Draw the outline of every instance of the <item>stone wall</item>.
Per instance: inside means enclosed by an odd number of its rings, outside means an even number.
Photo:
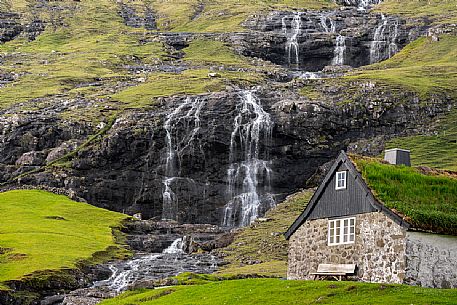
[[[457,288],[457,237],[453,236],[446,236],[435,234],[431,234],[415,232],[408,232],[406,243],[406,261],[407,265],[405,281],[406,284],[423,286],[424,287],[447,288]]]
[[[331,246],[327,246],[328,219],[322,219],[307,221],[291,236],[289,243],[288,279],[311,279],[310,272],[315,272],[320,263],[348,264],[355,263],[358,267],[358,278],[363,281],[372,282],[402,283],[405,277],[405,264],[406,230],[401,227],[382,213],[376,212],[356,215],[356,239],[354,244]]]

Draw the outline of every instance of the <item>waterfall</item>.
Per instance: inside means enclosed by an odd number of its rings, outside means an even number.
[[[397,18],[389,18],[382,14],[381,15],[381,21],[375,30],[374,34],[373,39],[370,46],[370,62],[371,64],[390,58],[398,52],[398,47],[396,43],[398,36],[399,32],[398,28],[399,22]]]
[[[341,35],[338,35],[336,39],[336,44],[334,52],[334,57],[332,63],[332,65],[344,65],[344,57],[346,49],[346,37]]]
[[[204,100],[200,98],[194,98],[188,97],[181,105],[168,115],[164,123],[166,150],[164,177],[162,181],[163,185],[163,190],[162,194],[163,204],[162,219],[177,219],[178,205],[178,198],[173,190],[173,183],[180,179],[182,156],[184,152],[188,151],[193,156],[195,152],[195,142],[197,142],[197,136],[200,129],[200,114],[202,109],[205,104]],[[199,151],[203,151],[200,145],[198,145]],[[186,180],[193,180],[186,178]]]
[[[331,13],[322,13],[320,16],[320,23],[322,27],[326,33],[335,33],[336,31],[336,26],[334,20],[331,18],[329,17],[333,14]]]
[[[339,34],[336,38],[334,53],[334,57],[332,61],[332,65],[344,65],[344,57],[346,49],[346,37]],[[332,12],[328,13],[322,13],[320,16],[320,22],[321,26],[326,33],[336,33],[336,26],[335,21],[331,18]]]
[[[358,10],[366,10],[370,8],[371,6],[379,4],[384,0],[339,0],[338,2],[349,6],[353,6],[357,7]]]
[[[273,125],[270,115],[263,109],[258,99],[252,91],[242,91],[241,100],[237,107],[238,114],[234,120],[233,131],[231,135],[230,150],[230,163],[227,173],[227,192],[229,200],[225,208],[223,225],[232,227],[237,226],[246,226],[256,219],[262,211],[271,207],[274,205],[274,201],[269,193],[271,186],[271,177],[272,171],[270,167],[270,161],[260,159],[262,144],[271,141]],[[263,185],[264,194],[259,193],[261,189],[260,185]]]
[[[163,251],[164,254],[182,254],[186,252],[183,249],[184,244],[183,239],[184,238],[179,238],[174,241],[173,242],[169,247],[164,250]]]
[[[302,22],[301,17],[301,12],[296,12],[291,22],[290,21],[290,25],[291,31],[288,30],[289,26],[287,24],[287,20],[289,19],[289,15],[282,18],[282,27],[287,39],[285,50],[287,57],[289,66],[294,64],[298,66],[300,63],[299,48],[298,37],[301,33]]]
[[[365,10],[369,8],[374,5],[380,4],[383,1],[381,0],[359,0],[357,6],[359,10]]]
[[[136,258],[135,258],[124,263],[126,265],[122,266],[122,267],[111,263],[108,267],[112,273],[109,279],[102,281],[94,283],[94,287],[98,287],[105,286],[111,290],[119,293],[127,289],[131,285],[137,281],[141,276],[141,272],[143,268],[147,267],[150,262],[160,257],[160,254],[150,254]]]

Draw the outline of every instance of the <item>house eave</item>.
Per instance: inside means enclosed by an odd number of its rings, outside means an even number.
[[[329,181],[336,170],[341,163],[345,163],[354,176],[355,180],[363,189],[367,197],[369,197],[369,201],[375,211],[383,213],[390,218],[396,223],[407,230],[411,228],[411,225],[402,217],[385,206],[377,200],[361,175],[351,160],[343,150],[337,158],[329,171],[317,190],[313,195],[308,205],[302,213],[289,228],[284,234],[286,240],[289,240],[296,230],[308,220],[308,218],[322,193],[326,188]]]

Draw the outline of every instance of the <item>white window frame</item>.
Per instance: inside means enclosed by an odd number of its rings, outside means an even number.
[[[328,246],[340,245],[351,244],[355,243],[355,237],[356,217],[345,218],[333,219],[328,221]]]
[[[347,185],[347,171],[338,171],[335,176],[336,178],[335,189],[338,190],[346,189]],[[340,186],[339,182],[342,181],[343,183],[344,184]],[[343,177],[340,177],[341,176]]]

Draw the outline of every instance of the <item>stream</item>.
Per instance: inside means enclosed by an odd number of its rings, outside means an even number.
[[[172,244],[161,253],[146,253],[138,252],[131,260],[113,262],[105,265],[111,272],[111,276],[108,279],[96,282],[90,288],[84,288],[73,291],[65,295],[57,295],[46,298],[41,302],[41,305],[95,305],[105,299],[114,297],[129,289],[154,287],[154,281],[165,279],[185,272],[202,273],[209,274],[216,271],[221,260],[210,254],[188,254],[183,251],[183,240],[180,238],[175,240]]]

